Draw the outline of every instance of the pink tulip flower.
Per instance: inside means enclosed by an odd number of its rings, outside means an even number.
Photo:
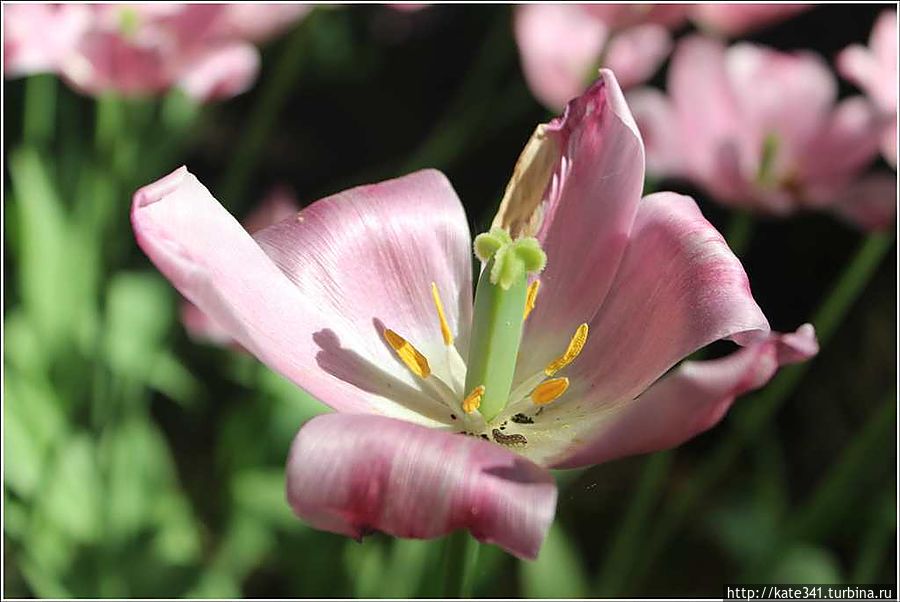
[[[292,192],[284,186],[278,186],[271,191],[258,206],[247,217],[243,223],[244,228],[251,235],[296,214],[300,206]],[[203,342],[223,346],[235,345],[234,341],[226,329],[216,323],[191,302],[183,301],[181,308],[181,320],[190,337],[197,342]]]
[[[17,10],[8,12],[4,23],[6,58],[4,66],[6,75],[24,75],[40,71],[58,73],[77,89],[92,96],[112,92],[127,96],[157,95],[177,86],[200,102],[230,97],[245,91],[255,79],[259,66],[259,54],[253,44],[289,25],[309,10],[303,5],[192,5],[154,3],[129,5],[16,6]]]
[[[667,192],[643,197],[644,146],[614,75],[602,69],[599,80],[568,106],[564,116],[538,127],[519,160],[490,233],[475,238],[475,251],[488,262],[472,300],[472,241],[463,207],[446,177],[430,169],[381,183],[358,187],[315,202],[294,215],[251,236],[184,167],[136,192],[131,217],[138,243],[164,275],[187,297],[262,361],[337,411],[306,422],[295,438],[287,464],[287,496],[296,514],[318,528],[358,538],[375,529],[398,537],[433,538],[461,528],[522,558],[535,558],[554,516],[557,491],[548,467],[578,467],[677,445],[718,423],[737,395],[765,384],[781,364],[803,360],[818,352],[813,329],[808,325],[789,335],[774,334],[753,298],[742,265],[690,198]],[[745,347],[722,359],[676,364],[695,350],[724,337]]]
[[[883,156],[892,166],[896,167],[897,161],[898,66],[897,61],[898,41],[897,14],[893,11],[884,11],[878,19],[871,33],[868,49],[861,45],[853,45],[845,49],[838,57],[837,66],[843,76],[861,88],[882,114],[884,122],[881,145]]]
[[[668,97],[653,89],[635,90],[629,98],[647,147],[649,167],[656,175],[686,179],[701,187],[722,203],[782,216],[803,209],[830,210],[869,230],[891,225],[896,211],[896,185],[886,174],[862,175],[878,152],[879,119],[868,102],[858,96],[838,102],[836,80],[821,57],[806,52],[784,53],[743,42],[728,48],[716,40],[694,36],[681,41],[672,58],[668,75]]]

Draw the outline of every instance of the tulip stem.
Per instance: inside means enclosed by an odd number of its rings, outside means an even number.
[[[746,252],[752,236],[754,228],[754,219],[751,213],[745,210],[737,210],[732,213],[731,219],[728,224],[725,237],[728,244],[732,251],[737,257],[741,258]]]
[[[468,598],[472,596],[474,569],[477,563],[480,548],[480,544],[470,536],[467,531],[462,529],[454,532],[445,538],[444,545],[444,569],[443,598]]]
[[[264,80],[262,89],[236,151],[233,154],[223,182],[219,189],[220,198],[227,204],[233,204],[243,195],[250,178],[264,153],[264,146],[280,114],[288,93],[308,53],[305,47],[307,42],[306,20],[296,27],[287,40],[272,74]]]
[[[809,368],[808,362],[783,368],[765,389],[735,409],[736,417],[731,423],[738,427],[733,436],[726,437],[723,443],[695,473],[691,480],[672,496],[642,551],[641,563],[631,574],[631,582],[639,582],[652,566],[656,558],[687,518],[693,505],[725,474],[744,448],[764,426],[796,388]],[[861,294],[894,243],[893,233],[876,233],[868,236],[848,263],[815,314],[813,320],[821,346],[824,348]]]
[[[57,82],[55,76],[48,74],[38,74],[26,78],[25,87],[23,137],[26,143],[40,145],[48,143],[53,134],[55,124],[57,92]]]

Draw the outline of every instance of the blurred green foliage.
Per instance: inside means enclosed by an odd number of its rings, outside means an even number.
[[[240,351],[191,344],[178,323],[178,296],[135,247],[127,217],[131,193],[186,160],[204,181],[220,182],[220,196],[238,216],[246,213],[272,183],[289,182],[307,202],[327,193],[428,165],[447,170],[478,230],[486,224],[522,144],[546,112],[532,100],[518,70],[508,7],[442,6],[407,15],[373,6],[319,11],[265,50],[263,74],[255,90],[229,103],[202,109],[177,92],[155,101],[80,97],[46,75],[6,83],[4,367],[3,394],[6,595],[52,597],[439,596],[442,542],[406,541],[375,535],[360,543],[310,529],[294,518],[284,498],[283,462],[295,430],[324,407]],[[561,488],[558,516],[537,562],[523,563],[485,545],[470,585],[477,596],[577,597],[599,595],[720,595],[722,582],[893,582],[896,557],[895,263],[891,238],[870,241],[868,260],[849,265],[861,236],[823,216],[805,216],[787,222],[731,223],[749,240],[744,256],[757,297],[777,329],[789,329],[809,318],[836,281],[850,288],[821,315],[830,337],[817,361],[742,402],[722,426],[679,450],[558,475]],[[875,8],[821,7],[759,39],[781,47],[811,45],[826,55],[867,36]],[[709,217],[725,232],[728,213],[699,197]]]

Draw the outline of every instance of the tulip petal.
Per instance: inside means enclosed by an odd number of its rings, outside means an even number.
[[[242,93],[252,85],[258,73],[260,60],[258,51],[253,45],[244,43],[234,43],[208,50],[195,60],[184,66],[178,85],[190,96],[197,101],[203,103],[219,99],[227,99]]]
[[[670,448],[681,444],[718,423],[738,396],[764,386],[774,375],[780,366],[802,362],[816,355],[818,347],[812,325],[806,324],[793,333],[783,334],[773,333],[763,340],[723,358],[709,361],[687,362],[652,386],[643,394],[631,402],[612,409],[608,413],[594,418],[590,433],[578,444],[553,459],[552,464],[559,468],[569,468],[603,462],[626,456]]]
[[[362,415],[330,414],[313,418],[301,428],[293,443],[287,465],[287,497],[296,514],[317,528],[359,538],[374,530],[406,538],[435,538],[465,527],[481,542],[493,543],[522,558],[535,559],[554,517],[557,493],[554,480],[546,470],[501,447],[478,438],[436,430],[393,419]]]
[[[536,305],[526,324],[516,379],[525,379],[564,350],[573,331],[580,323],[590,321],[609,290],[625,248],[639,202],[644,176],[644,158],[643,145],[633,118],[612,72],[603,68],[597,82],[583,95],[569,104],[563,117],[552,121],[546,128],[547,136],[554,140],[561,153],[559,165],[548,188],[541,210],[542,220],[537,236],[548,257],[547,267],[540,276],[541,286]]]
[[[684,169],[682,165],[686,141],[679,133],[678,118],[671,103],[662,92],[654,88],[645,87],[631,91],[627,94],[628,102],[640,131],[646,150],[647,169],[654,177],[678,177]]]
[[[882,173],[866,176],[850,185],[841,195],[831,209],[841,217],[866,230],[884,230],[892,226],[897,213],[897,183],[896,176]]]
[[[516,7],[514,15],[514,30],[521,57],[523,72],[529,87],[541,103],[555,109],[563,108],[567,102],[579,95],[592,75],[592,69],[596,65],[608,36],[608,28],[599,20],[592,17],[580,6],[556,4],[529,4]]]
[[[140,246],[183,295],[256,357],[330,406],[343,411],[378,412],[428,423],[448,421],[446,408],[423,391],[423,384],[405,369],[382,338],[382,323],[407,337],[424,353],[444,348],[438,319],[431,300],[431,281],[436,282],[444,297],[447,320],[460,339],[471,320],[470,238],[462,207],[446,179],[439,172],[425,171],[379,184],[356,188],[315,203],[296,216],[259,232],[255,241],[191,174],[183,168],[135,193],[131,219]]]
[[[641,201],[632,235],[609,295],[590,325],[590,337],[582,354],[566,374],[572,380],[571,399],[581,398],[586,409],[631,400],[681,359],[709,343],[726,338],[743,345],[765,336],[769,330],[767,320],[752,297],[746,273],[719,233],[703,216],[692,198],[666,192],[650,195]]]

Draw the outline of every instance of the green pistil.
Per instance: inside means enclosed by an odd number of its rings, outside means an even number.
[[[780,145],[780,140],[777,134],[773,133],[768,133],[763,141],[759,166],[756,179],[759,184],[763,186],[773,186],[777,184],[774,168]]]
[[[526,300],[528,275],[541,272],[546,263],[546,256],[536,239],[527,237],[514,240],[501,228],[492,228],[490,232],[477,236],[474,245],[475,253],[486,265],[479,279],[476,292],[473,327],[467,364],[466,391],[471,391],[480,385],[486,387],[479,410],[488,422],[504,408],[510,393],[521,337]]]

